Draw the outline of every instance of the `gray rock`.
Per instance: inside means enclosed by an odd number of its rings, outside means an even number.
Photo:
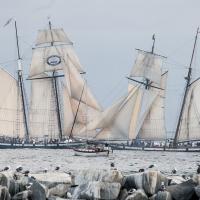
[[[72,197],[72,199],[112,199],[110,200],[115,199],[118,197],[120,191],[121,185],[120,183],[112,183],[106,182],[94,181],[92,182],[88,182],[90,183],[80,185],[76,188]]]
[[[128,193],[127,189],[123,189],[120,191],[119,198],[117,199],[121,200],[125,200],[128,195]]]
[[[195,191],[196,195],[200,198],[200,185],[199,185],[195,187]]]
[[[140,189],[133,192],[133,193],[126,198],[126,200],[148,200],[148,198],[144,191]]]
[[[66,173],[58,172],[46,172],[48,173],[31,174],[43,187],[45,189],[46,197],[57,196],[62,197],[64,196],[71,185],[72,183],[72,179],[70,175]]]
[[[178,200],[191,200],[189,199],[193,200],[198,199],[195,193],[195,188],[197,185],[198,184],[191,179],[189,180],[177,185],[173,185],[166,187],[166,189],[171,195],[173,199]]]
[[[0,200],[10,200],[11,198],[7,187],[4,186],[0,186]]]
[[[159,191],[158,193],[149,198],[149,200],[172,200],[171,194],[167,191]]]
[[[170,180],[158,171],[147,171],[143,173],[137,173],[126,177],[124,183],[123,187],[129,190],[133,188],[138,189],[142,189],[144,190],[146,194],[150,195],[150,196],[156,193],[157,193],[160,188],[162,181],[167,186]]]
[[[8,189],[11,196],[15,195],[16,193],[20,192],[20,187],[19,183],[14,180],[13,177],[14,174],[10,171],[3,171],[5,172],[1,172],[0,175],[0,185],[2,186],[6,186]]]
[[[62,198],[54,196],[51,197],[47,199],[50,200],[68,200],[66,198]]]
[[[116,182],[121,184],[123,179],[123,176],[121,172],[117,170],[93,170],[89,169],[87,170],[83,170],[78,173],[75,177],[75,184],[78,185],[87,184],[88,182],[95,181],[109,182],[111,183]]]
[[[14,196],[12,199],[13,200],[27,200],[32,199],[32,192],[27,190],[19,193],[18,193],[15,195]]]

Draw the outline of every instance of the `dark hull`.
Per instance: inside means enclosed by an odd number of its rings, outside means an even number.
[[[83,145],[83,143],[79,142],[71,142],[73,143],[69,143],[63,144],[65,143],[51,144],[23,144],[24,145],[20,144],[14,144],[4,143],[0,143],[0,149],[72,149],[76,147],[79,147]]]
[[[114,150],[121,150],[142,151],[156,151],[173,152],[200,152],[200,147],[186,147],[176,148],[160,147],[138,147],[122,145],[111,145],[111,148]]]

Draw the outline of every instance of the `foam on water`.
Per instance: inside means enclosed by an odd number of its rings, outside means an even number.
[[[0,150],[1,154],[0,165],[0,169],[6,166],[11,166],[14,170],[17,166],[22,165],[24,169],[29,169],[33,172],[37,172],[46,168],[52,171],[56,166],[60,166],[62,171],[74,171],[84,169],[110,169],[110,163],[114,162],[116,167],[120,170],[125,173],[137,172],[140,168],[147,168],[150,164],[155,164],[157,169],[158,169],[164,173],[170,174],[172,169],[176,168],[178,174],[190,174],[195,173],[197,168],[197,164],[200,160],[200,153],[164,152],[154,152],[132,151],[115,151],[108,157],[89,157],[91,158],[74,156],[73,150],[33,149],[12,149],[8,150]]]

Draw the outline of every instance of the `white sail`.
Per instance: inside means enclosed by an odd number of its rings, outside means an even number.
[[[0,134],[1,136],[12,137],[18,137],[16,136],[23,138],[25,134],[24,124],[24,120],[22,106],[22,101],[20,92],[18,84],[18,81],[7,72],[1,68],[0,69],[0,91],[1,95],[0,102]]]
[[[164,90],[159,90],[159,92],[152,104],[150,103],[151,104],[150,109],[146,109],[148,110],[147,115],[144,111],[145,114],[143,115],[146,115],[142,125],[139,131],[138,137],[139,139],[152,140],[164,140],[166,137],[165,121],[164,112],[164,107],[165,91],[166,87],[167,73],[166,73],[162,75],[161,82],[161,88]],[[153,90],[157,90],[159,89],[155,89]]]
[[[63,29],[62,28],[60,29],[42,30],[40,30],[38,31],[38,35],[36,41],[36,46],[44,44],[53,42],[57,42],[67,44],[72,44],[72,42],[70,40],[67,36]]]
[[[156,83],[160,84],[161,74],[161,69],[163,61],[163,58],[154,54],[145,52],[140,50],[138,50],[138,55],[137,55],[135,63],[132,70],[131,71],[130,76],[133,77],[142,77],[146,78],[155,83]]]
[[[59,131],[58,126],[57,113],[55,99],[55,91],[54,91],[52,79],[36,79],[31,81],[31,98],[29,114],[30,118],[29,117],[30,125],[30,137],[35,138],[42,138],[45,136],[47,136],[52,139],[59,138]],[[41,77],[45,77],[48,75],[44,74],[39,76],[41,78]]]
[[[68,82],[69,89],[71,93],[71,97],[79,101],[81,97],[81,101],[94,109],[102,111],[100,110],[102,109],[101,107],[94,96],[89,88],[86,84],[85,80],[83,79],[81,75],[77,69],[73,64],[69,58],[67,67],[65,67],[64,71],[67,84]],[[82,92],[82,90],[83,91],[83,95]],[[82,97],[81,95],[82,94]]]
[[[74,120],[75,113],[73,112],[71,98],[69,94],[68,88],[63,83],[63,88],[62,86],[63,92],[63,133],[65,136],[69,136],[71,131]]]
[[[200,127],[200,107],[199,103],[200,95],[200,80],[197,80],[191,85],[190,86],[186,100],[184,111],[182,116],[180,128],[178,138],[179,141],[190,140],[194,140],[199,139]]]
[[[61,96],[59,96],[60,115],[62,132],[63,136],[75,135],[75,133],[79,134],[79,130],[86,126],[87,122],[97,113],[100,112],[101,108],[97,101],[91,92],[85,81],[80,74],[83,70],[79,60],[70,42],[66,41],[66,36],[62,30],[52,29],[52,31],[48,30],[44,31],[39,31],[36,46],[42,44],[48,43],[53,41],[53,45],[49,46],[42,46],[36,47],[33,51],[32,61],[30,69],[29,77],[34,79],[31,84],[32,84],[30,116],[32,137],[43,137],[45,134],[52,138],[57,138],[59,133],[58,126],[58,113],[56,109],[57,107],[55,100],[55,96],[52,85],[53,79],[50,78],[46,79],[35,79],[39,77],[42,78],[52,76],[52,72],[59,71],[64,73],[64,79],[57,78],[57,81],[63,80],[62,88],[61,86],[62,91],[58,91]],[[77,111],[79,102],[80,100],[80,104],[78,112]],[[58,42],[55,46],[54,42]],[[37,111],[37,107],[41,112]]]
[[[96,139],[106,140],[110,139],[117,140],[125,140],[129,139],[129,134],[130,126],[132,115],[137,97],[139,93],[139,87],[135,87],[132,91],[128,92],[130,93],[124,97],[120,99],[114,104],[110,107],[104,111],[97,117],[87,125],[87,130],[91,131],[96,129],[97,133]]]

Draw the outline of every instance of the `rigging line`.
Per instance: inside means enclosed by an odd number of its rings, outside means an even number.
[[[103,97],[103,101],[109,99],[107,98],[111,97],[111,95],[115,92],[113,91],[117,91],[114,89],[119,88],[119,84],[120,86],[121,84],[124,79],[125,78],[121,78],[117,83],[118,84],[116,84],[110,89],[108,93],[107,92],[104,99]]]
[[[18,61],[17,60],[16,58],[15,60],[11,60],[5,61],[0,63],[0,65],[10,63]]]

